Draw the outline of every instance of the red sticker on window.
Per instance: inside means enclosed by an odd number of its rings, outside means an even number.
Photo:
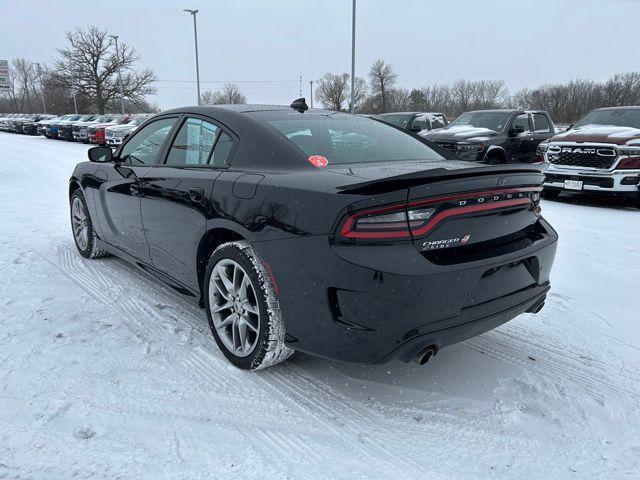
[[[308,158],[309,162],[316,167],[320,168],[324,168],[328,165],[328,161],[324,156],[318,155],[313,155]]]

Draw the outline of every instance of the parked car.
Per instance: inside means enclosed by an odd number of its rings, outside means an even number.
[[[129,119],[131,115],[116,115],[118,116],[113,116],[107,121],[102,123],[89,125],[87,131],[88,129],[88,134],[89,142],[100,145],[106,145],[105,128],[112,126],[121,124]]]
[[[66,140],[71,141],[75,140],[73,133],[73,128],[76,123],[83,122],[81,123],[87,122],[93,120],[97,115],[82,115],[76,119],[64,121],[60,123],[58,130],[58,138]]]
[[[21,134],[22,132],[22,128],[24,123],[33,121],[37,116],[37,114],[24,114],[9,121],[8,126],[8,130],[9,132]]]
[[[441,147],[454,153],[463,159],[491,164],[520,163],[532,163],[536,161],[536,150],[539,143],[552,137],[555,133],[554,126],[548,113],[543,111],[503,110],[478,110],[464,113],[458,117],[445,128],[434,132],[427,132],[423,134],[424,138],[434,142]]]
[[[61,117],[53,115],[52,118],[45,119],[38,122],[37,132],[39,135],[48,136],[48,131],[49,125],[59,119]]]
[[[388,113],[373,115],[372,118],[389,123],[409,131],[416,132],[436,130],[445,127],[448,123],[445,114],[433,112],[391,112]]]
[[[7,122],[16,114],[0,114],[0,131],[5,131],[6,126]]]
[[[539,153],[548,164],[544,185],[544,194],[548,197],[557,197],[562,191],[616,194],[631,196],[640,202],[640,106],[628,106],[597,109],[588,113],[568,130],[553,137],[547,142],[540,145]]]
[[[46,127],[45,132],[45,137],[55,139],[59,138],[59,131],[60,125],[64,122],[70,121],[77,120],[82,116],[78,114],[68,114],[59,117],[51,121]]]
[[[33,120],[22,123],[22,133],[28,135],[37,135],[39,126],[40,126],[40,122],[48,120],[55,118],[55,115],[45,114],[37,114]]]
[[[115,147],[119,145],[133,132],[150,117],[145,115],[146,116],[136,116],[131,118],[125,123],[108,127],[105,128],[105,141],[108,146]]]
[[[81,141],[87,143],[89,142],[88,128],[92,125],[111,121],[113,119],[113,115],[98,115],[87,121],[77,122],[73,124],[72,131],[73,137],[75,141]]]
[[[69,183],[72,234],[80,255],[92,259],[109,253],[122,257],[205,307],[214,339],[228,360],[242,369],[260,369],[283,361],[295,350],[343,361],[374,363],[396,358],[423,364],[442,347],[485,332],[525,312],[539,312],[550,288],[549,275],[555,254],[557,234],[540,215],[539,199],[544,174],[531,165],[489,166],[464,161],[422,139],[384,123],[344,113],[307,109],[302,98],[289,107],[246,105],[191,107],[167,111],[146,121],[114,151],[108,147],[94,147],[87,152],[91,161],[77,164]],[[333,142],[334,135],[350,141]]]
[[[0,119],[0,130],[7,132],[12,131],[14,122],[28,117],[28,114],[8,114]]]

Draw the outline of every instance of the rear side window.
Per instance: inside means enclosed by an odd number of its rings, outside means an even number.
[[[233,144],[233,139],[218,126],[204,120],[193,118],[188,118],[181,127],[172,144],[165,165],[170,166],[186,166],[209,165],[217,167],[226,167]]]
[[[130,140],[123,147],[120,153],[120,157],[126,165],[152,165],[156,163],[163,145],[177,118],[165,118],[153,122],[136,132]]]
[[[222,131],[221,130],[212,155],[209,163],[216,167],[223,167],[227,166],[229,157],[233,146],[233,139],[229,135]]]
[[[165,165],[176,166],[201,165],[208,164],[219,129],[217,126],[203,120],[192,118],[188,118],[181,127],[175,139],[172,144]]]
[[[326,157],[330,164],[369,163],[375,162],[409,160],[420,160],[437,161],[446,158],[426,144],[410,135],[383,123],[368,118],[343,114],[272,114],[268,112],[255,112],[252,116],[264,119],[303,151],[307,156],[318,155]]]
[[[546,115],[537,113],[533,115],[534,123],[534,130],[537,132],[551,132],[551,127]]]

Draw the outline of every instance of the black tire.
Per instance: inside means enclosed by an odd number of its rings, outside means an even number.
[[[254,370],[263,369],[277,364],[287,359],[294,351],[285,344],[285,328],[279,304],[271,278],[262,260],[248,243],[243,241],[236,241],[223,244],[214,251],[209,260],[204,279],[204,297],[206,312],[210,328],[217,345],[228,360],[237,367],[246,370]],[[228,348],[220,337],[213,320],[211,309],[211,300],[215,301],[218,294],[214,291],[210,296],[211,279],[214,269],[220,262],[229,260],[235,262],[240,265],[251,281],[252,287],[255,292],[255,298],[259,311],[259,322],[256,342],[251,353],[244,356],[239,356],[235,354]]]
[[[542,193],[541,191],[541,196],[546,199],[552,200],[557,199],[561,192],[561,189],[543,189]]]
[[[504,159],[502,155],[494,152],[490,152],[487,156],[485,160],[485,163],[491,165],[499,165],[505,163]]]
[[[78,251],[83,257],[93,259],[106,256],[108,252],[98,246],[97,236],[94,228],[92,222],[83,193],[79,188],[72,193],[70,200],[70,217],[73,237]],[[87,230],[86,239],[86,245],[81,242],[75,232],[74,219],[74,202],[80,202],[85,215],[84,226]]]

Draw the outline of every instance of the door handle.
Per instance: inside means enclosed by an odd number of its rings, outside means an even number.
[[[130,191],[132,196],[139,196],[137,197],[143,196],[141,189],[142,183],[143,182],[135,182],[130,184]]]
[[[202,200],[204,196],[204,189],[199,187],[194,187],[189,190],[189,197],[192,201],[197,202],[198,202]]]

